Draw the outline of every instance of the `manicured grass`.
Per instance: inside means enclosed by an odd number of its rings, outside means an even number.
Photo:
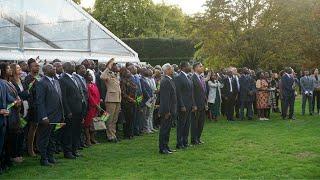
[[[319,142],[320,130],[320,116],[300,116],[300,106],[299,101],[296,106],[296,121],[282,121],[279,114],[272,114],[272,121],[245,121],[227,122],[223,119],[217,123],[209,122],[206,123],[203,135],[203,140],[205,144],[179,151],[171,155],[158,155],[157,134],[138,137],[131,141],[125,140],[118,144],[103,143],[82,151],[85,157],[74,160],[68,160],[62,159],[62,155],[58,156],[59,163],[53,167],[41,167],[37,158],[27,158],[23,164],[14,166],[11,170],[0,177],[0,179],[83,179],[87,178],[110,179],[187,179],[201,179],[226,178],[230,179],[249,178],[269,179],[282,178],[306,178],[310,179],[320,178],[320,146]],[[171,147],[175,147],[175,131],[171,131]]]

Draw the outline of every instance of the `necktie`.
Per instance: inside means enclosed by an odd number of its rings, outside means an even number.
[[[60,96],[61,96],[60,92],[57,85],[55,80],[54,79],[51,81],[55,89]]]
[[[206,89],[205,82],[202,76],[200,76],[200,80],[202,87],[205,92]]]

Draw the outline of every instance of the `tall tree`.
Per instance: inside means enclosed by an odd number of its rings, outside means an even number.
[[[183,14],[181,9],[174,6],[168,6],[164,4],[156,5],[150,0],[96,0],[94,9],[93,13],[94,17],[108,28],[118,36],[122,38],[143,37],[165,37],[182,36],[185,34],[183,30],[184,24],[184,19],[185,15]]]
[[[302,67],[300,66],[311,67],[319,60],[319,14],[320,10],[319,1],[315,0],[304,0],[306,1],[295,0],[208,0],[206,4],[207,8],[206,13],[193,18],[192,38],[198,43],[198,50],[195,57],[203,60],[208,64],[215,67],[229,65],[248,66],[252,68],[256,68],[260,67],[265,68],[280,69],[285,66]]]

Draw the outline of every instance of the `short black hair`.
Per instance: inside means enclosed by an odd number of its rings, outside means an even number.
[[[199,62],[195,62],[193,65],[193,69],[194,69],[198,66],[202,64]]]
[[[54,59],[52,62],[52,64],[57,63],[55,62],[60,62],[61,64],[62,61],[58,59]]]
[[[30,58],[27,63],[28,63],[28,67],[29,66],[33,63],[37,61],[36,60],[32,58]]]
[[[190,65],[189,62],[185,61],[182,61],[179,66],[180,66],[180,70],[181,69],[188,67]]]
[[[9,64],[5,62],[1,62],[0,65],[0,70],[1,74],[0,75],[0,79],[5,79],[7,75],[6,72],[6,70],[9,65]]]
[[[81,64],[80,65],[76,65],[75,67],[75,71],[78,72],[78,70],[79,70],[81,66],[85,66]]]

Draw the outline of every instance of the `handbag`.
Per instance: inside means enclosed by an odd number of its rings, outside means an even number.
[[[95,131],[106,130],[106,126],[105,121],[101,120],[101,117],[96,117],[94,118],[93,119],[93,127]]]

